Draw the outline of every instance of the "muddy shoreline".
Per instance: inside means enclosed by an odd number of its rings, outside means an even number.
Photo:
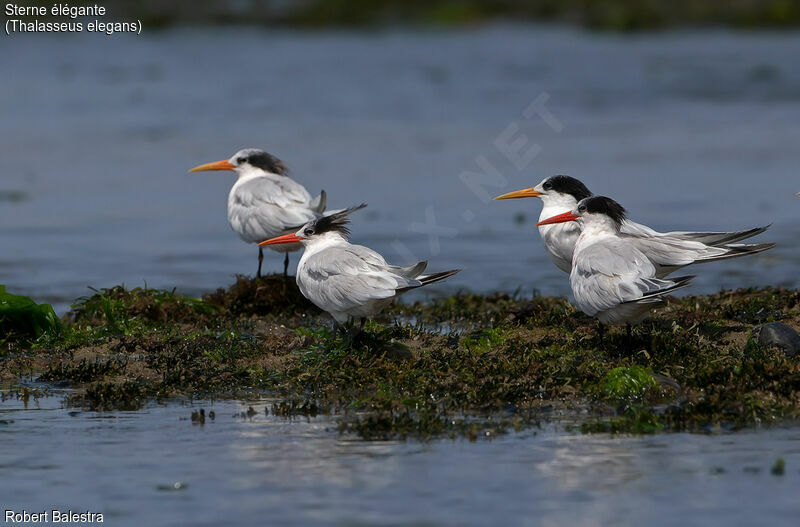
[[[628,337],[622,327],[599,334],[597,324],[561,298],[463,294],[425,304],[397,304],[356,338],[333,334],[329,318],[301,297],[292,278],[272,276],[256,281],[240,276],[232,286],[195,299],[167,291],[115,287],[78,300],[59,334],[7,340],[0,356],[0,380],[9,388],[5,396],[36,397],[41,389],[24,386],[32,378],[38,385],[73,388],[66,405],[101,411],[140,409],[145,403],[177,397],[235,398],[267,394],[278,399],[269,411],[278,416],[334,414],[341,430],[367,439],[454,437],[476,439],[534,425],[544,420],[564,420],[579,416],[582,432],[648,433],[679,430],[702,431],[758,425],[800,418],[800,357],[758,342],[761,325],[777,321],[800,331],[800,291],[770,288],[727,291],[712,295],[674,298]]]

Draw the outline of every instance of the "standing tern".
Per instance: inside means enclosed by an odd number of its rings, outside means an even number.
[[[769,226],[740,231],[724,232],[701,232],[675,231],[662,233],[623,217],[619,235],[627,237],[652,261],[656,268],[656,276],[661,278],[681,267],[694,263],[705,262],[757,253],[773,247],[773,243],[755,244],[734,244],[734,242],[754,236],[765,231]],[[539,221],[574,210],[579,201],[593,195],[581,181],[566,175],[558,175],[547,178],[534,187],[504,194],[493,198],[497,200],[533,197],[538,197],[544,202]],[[575,246],[582,226],[571,222],[558,224],[539,224],[539,232],[546,250],[557,267],[570,274]]]
[[[287,176],[288,170],[281,160],[260,149],[249,148],[240,150],[229,159],[205,164],[192,168],[189,172],[224,170],[234,171],[239,176],[229,192],[227,211],[229,223],[242,240],[248,243],[257,243],[265,239],[295,231],[304,224],[324,214],[326,203],[326,195],[324,189],[313,201],[307,189]],[[294,243],[270,248],[276,251],[285,253],[284,264],[284,277],[288,273],[289,253],[300,249],[300,244]],[[263,249],[259,247],[257,278],[260,278],[263,259]]]
[[[299,261],[296,274],[296,280],[300,290],[306,298],[333,317],[337,324],[343,324],[350,319],[360,319],[362,328],[366,318],[377,314],[392,302],[395,297],[407,291],[443,280],[457,273],[460,269],[428,274],[423,274],[427,265],[426,260],[407,267],[394,266],[387,263],[383,256],[368,247],[349,243],[349,214],[366,206],[362,205],[310,221],[296,232],[261,242],[260,247],[292,243],[301,243],[305,249]]]
[[[687,276],[668,280],[658,278],[656,267],[630,236],[626,236],[622,231],[626,217],[626,210],[612,199],[601,196],[583,198],[573,210],[541,221],[537,225],[554,225],[570,222],[582,223],[582,228],[574,248],[570,282],[576,306],[587,315],[595,317],[602,323],[615,324],[627,324],[630,333],[630,325],[640,323],[654,306],[664,302],[663,295],[689,284],[693,276]]]

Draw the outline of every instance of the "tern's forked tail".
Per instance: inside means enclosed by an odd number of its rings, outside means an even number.
[[[416,280],[421,281],[420,285],[402,288],[397,290],[398,294],[414,289],[447,279],[461,271],[461,268],[452,270],[428,274],[418,276]]]
[[[422,275],[416,278],[422,283],[423,286],[431,284],[445,279],[456,274],[462,270],[460,269],[456,269],[447,271]]]

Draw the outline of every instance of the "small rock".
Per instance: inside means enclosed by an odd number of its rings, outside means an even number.
[[[774,346],[781,348],[787,356],[792,357],[797,356],[800,352],[800,336],[794,329],[787,325],[780,322],[774,322],[758,326],[755,331],[758,335],[758,341],[760,345],[765,347]]]
[[[409,347],[397,341],[393,341],[384,346],[382,350],[387,358],[398,361],[411,360],[413,359],[413,354]]]
[[[205,422],[205,412],[202,408],[199,410],[193,410],[191,414],[191,418],[192,424],[196,424],[203,425]]]

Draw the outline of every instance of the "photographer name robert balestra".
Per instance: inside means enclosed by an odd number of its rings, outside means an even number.
[[[64,511],[54,509],[47,511],[30,512],[26,510],[17,511],[13,510],[5,509],[3,517],[6,524],[34,524],[38,523],[42,524],[53,523],[104,523],[103,514],[87,511],[74,511],[70,510]]]

